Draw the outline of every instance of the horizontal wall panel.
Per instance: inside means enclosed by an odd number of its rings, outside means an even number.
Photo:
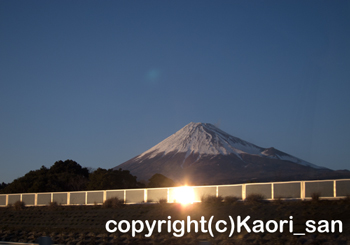
[[[171,203],[176,202],[176,192],[177,194],[176,189],[178,188],[174,187],[173,188],[169,188],[169,202]]]
[[[246,197],[253,194],[260,194],[260,195],[264,196],[265,199],[271,199],[271,184],[269,183],[267,184],[252,184],[246,185]]]
[[[336,181],[336,193],[337,197],[348,196],[350,195],[350,180],[344,180],[342,181]]]
[[[305,182],[305,197],[312,197],[313,194],[319,194],[321,198],[322,197],[333,197],[333,181],[327,181],[323,182],[319,181],[321,182]]]
[[[147,192],[147,202],[157,202],[161,199],[163,199],[167,200],[167,197],[168,189],[148,189]]]
[[[216,186],[212,186],[210,187],[193,187],[194,193],[194,200],[195,202],[199,202],[201,201],[203,197],[214,196],[216,196]]]
[[[20,194],[15,194],[17,195],[8,195],[8,204],[13,204],[18,201],[20,201]]]
[[[107,200],[113,198],[118,198],[120,200],[124,200],[124,190],[119,190],[117,191],[106,191],[106,198]]]
[[[219,186],[218,189],[218,195],[223,197],[230,196],[236,197],[242,199],[242,186],[240,185],[236,185],[238,186]]]
[[[216,196],[216,187],[211,186],[207,187],[193,187],[189,186],[186,188],[192,189],[193,193],[193,195],[192,200],[195,202],[200,202],[202,198],[203,197],[212,196]],[[169,188],[169,202],[177,202],[176,200],[182,199],[183,197],[181,188],[184,188],[182,187],[172,187],[174,188]]]
[[[274,199],[279,198],[301,198],[301,187],[300,182],[296,183],[275,183],[274,186]]]
[[[27,205],[35,205],[35,194],[23,194],[22,197],[22,202],[26,203],[24,204]]]
[[[87,204],[102,204],[103,202],[103,198],[104,192],[102,191],[100,192],[87,192]]]
[[[342,180],[326,180],[306,181],[284,182],[256,183],[210,186],[189,186],[188,188],[192,191],[193,195],[192,201],[196,202],[200,202],[203,197],[220,195],[222,197],[232,196],[242,199],[243,189],[245,197],[254,194],[262,195],[266,199],[272,199],[272,184],[273,186],[273,194],[274,198],[303,198],[301,197],[311,198],[313,194],[317,194],[321,197],[328,198],[338,197],[342,198],[350,195],[350,179]],[[157,202],[162,199],[167,200],[171,203],[186,196],[183,187],[171,187],[167,188],[134,189],[120,190],[90,191],[46,193],[0,194],[0,206],[6,206],[7,202],[11,204],[21,200],[27,205],[49,205],[51,201],[66,205],[70,204],[74,205],[97,204],[102,204],[104,199],[117,198],[129,204],[136,203],[141,203],[145,200],[151,202]],[[305,182],[305,189],[303,184]]]
[[[0,205],[2,206],[6,205],[6,195],[0,195]]]
[[[75,205],[81,205],[85,204],[85,194],[87,193],[83,192],[81,192],[75,193],[77,192],[74,192],[70,193],[70,204]]]
[[[41,193],[37,194],[37,204],[40,205],[46,205],[50,204],[51,200],[51,193]]]
[[[144,201],[144,190],[142,189],[138,190],[126,190],[126,203],[140,203]]]
[[[67,199],[68,201],[67,195],[69,194],[65,193],[53,193],[53,202],[55,202],[60,205],[63,204],[67,204]]]

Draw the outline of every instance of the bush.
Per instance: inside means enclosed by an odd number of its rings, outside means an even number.
[[[116,197],[108,199],[103,203],[103,207],[106,208],[112,208],[121,207],[124,203],[124,201],[122,200],[120,200]]]
[[[203,203],[222,203],[223,201],[223,197],[221,196],[215,197],[217,196],[211,195],[207,195],[209,196],[202,196],[201,201]]]
[[[261,203],[264,199],[265,197],[263,195],[259,194],[251,194],[247,196],[245,200],[245,202],[249,204],[250,202],[250,204],[257,203]]]
[[[283,201],[281,197],[276,197],[273,199],[273,203],[277,205],[279,205],[283,203]]]
[[[320,199],[320,193],[312,193],[311,196],[311,201],[314,202],[318,202]]]
[[[48,209],[53,209],[53,210],[58,208],[60,205],[56,202],[50,202],[48,206],[50,208]]]
[[[340,199],[340,203],[347,203],[345,204],[350,203],[350,195],[348,195],[346,196],[344,197],[346,198]]]
[[[159,201],[157,202],[162,204],[163,203],[167,203],[167,199],[166,198],[162,198],[158,200]]]
[[[235,203],[239,201],[239,198],[234,196],[225,196],[224,198],[224,202],[230,204],[231,204]]]
[[[21,201],[17,201],[13,204],[13,208],[16,210],[21,210],[25,208],[25,203]]]

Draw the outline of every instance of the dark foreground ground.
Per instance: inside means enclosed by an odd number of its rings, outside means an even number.
[[[178,204],[155,204],[121,205],[117,207],[109,208],[98,206],[62,206],[28,207],[16,211],[13,207],[0,208],[0,241],[25,242],[36,242],[40,236],[50,236],[55,243],[60,244],[187,244],[200,244],[204,241],[211,242],[201,244],[350,244],[350,198],[342,200],[332,201],[327,200],[315,201],[250,201],[227,203],[200,203],[189,205],[185,207]],[[233,237],[229,237],[230,224],[227,231],[222,233],[214,232],[212,238],[208,232],[201,232],[201,222],[198,233],[194,232],[194,224],[188,234],[186,229],[182,237],[174,237],[174,230],[167,232],[167,225],[163,224],[163,230],[160,234],[156,229],[149,238],[145,237],[146,230],[142,233],[137,234],[133,237],[131,231],[124,233],[119,232],[111,233],[106,232],[105,225],[108,220],[114,220],[118,222],[122,220],[139,220],[144,221],[163,220],[167,221],[184,220],[190,215],[191,219],[200,222],[202,215],[207,222],[213,216],[213,224],[220,219],[230,223],[229,214],[236,223],[238,215],[244,220],[249,214],[250,218],[247,224],[252,231],[249,233],[243,228],[241,232],[237,232],[237,225]],[[284,232],[277,231],[272,233],[267,232],[264,225],[264,232],[253,232],[253,221],[260,220],[265,224],[270,220],[284,220],[291,221],[290,216],[293,216],[293,232],[289,232],[288,224],[284,226]],[[323,220],[319,225],[320,232],[307,233],[301,236],[292,233],[305,233],[305,224],[307,220],[314,220],[317,228],[317,222]],[[339,233],[339,226],[335,226],[335,232],[331,230],[331,220],[342,220],[343,230]],[[204,223],[204,229],[208,230],[208,223]],[[181,224],[177,224],[177,228],[181,229]],[[223,229],[223,222],[218,228]],[[270,224],[270,230],[274,225]]]

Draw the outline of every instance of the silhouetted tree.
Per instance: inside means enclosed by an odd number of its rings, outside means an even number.
[[[172,180],[161,174],[157,174],[159,173],[155,174],[149,179],[149,182],[147,186],[151,188],[156,187],[171,187],[176,185],[176,183]]]
[[[71,191],[84,190],[88,182],[89,173],[87,168],[82,168],[79,164],[72,160],[67,160],[65,161],[59,161],[55,162],[53,166],[49,169],[44,166],[42,166],[39,170],[31,171],[26,174],[22,177],[16,179],[11,183],[1,190],[0,188],[1,193],[19,193],[42,192],[67,191]]]
[[[110,169],[108,170],[100,168],[90,173],[88,168],[83,167],[73,160],[60,161],[55,162],[49,169],[43,166],[38,170],[32,171],[29,172],[22,177],[16,179],[11,183],[7,185],[4,183],[0,185],[0,193],[29,193],[46,192],[69,191],[108,189],[122,189],[144,187],[144,186],[136,181],[136,176],[131,175],[129,171],[120,169],[116,170]]]
[[[88,169],[80,166],[79,164],[72,160],[67,160],[65,161],[58,161],[51,167],[49,172],[50,178],[49,185],[56,191],[73,191],[84,190],[88,183],[89,173]]]
[[[8,184],[7,184],[3,182],[0,184],[0,191],[5,188]]]
[[[118,170],[109,169],[109,170],[98,168],[97,170],[91,173],[89,178],[90,180],[88,186],[87,184],[87,189],[90,190],[94,190],[117,189],[121,189],[134,188],[141,187],[139,182],[138,184],[138,181],[137,183],[136,176],[131,175],[129,171],[120,169]]]

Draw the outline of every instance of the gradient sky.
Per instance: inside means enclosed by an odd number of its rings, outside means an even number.
[[[262,147],[273,147],[315,164],[333,169],[350,169],[350,1],[121,1],[2,1],[0,8],[0,182],[8,183],[30,171],[38,169],[43,165],[49,167],[59,160],[73,159],[86,168],[112,168],[147,150],[191,122],[205,122],[215,124],[228,133]]]

